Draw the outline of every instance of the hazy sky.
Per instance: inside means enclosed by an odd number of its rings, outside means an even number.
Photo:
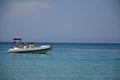
[[[0,41],[10,41],[15,37],[19,37],[23,38],[24,41],[28,41],[47,42],[96,42],[108,42],[106,43],[113,42],[119,42],[120,44],[120,0],[18,0],[0,0]]]

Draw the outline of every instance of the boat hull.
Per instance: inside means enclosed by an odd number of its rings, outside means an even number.
[[[10,49],[9,48],[8,53],[47,53],[47,51],[51,49],[51,46],[47,45],[48,46],[43,46],[36,48],[24,48],[26,49],[22,48],[16,48]]]

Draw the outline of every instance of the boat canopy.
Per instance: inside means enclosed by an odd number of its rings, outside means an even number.
[[[19,38],[13,38],[13,40],[20,40],[21,41],[23,39]]]

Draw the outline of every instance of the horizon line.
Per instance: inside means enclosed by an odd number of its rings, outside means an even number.
[[[40,42],[36,41],[33,43],[75,43],[78,44],[76,43],[81,44],[120,44],[119,42]],[[13,41],[0,41],[0,43],[8,43]],[[26,41],[27,43],[32,42],[34,41]],[[19,41],[18,40],[18,42],[19,42]]]

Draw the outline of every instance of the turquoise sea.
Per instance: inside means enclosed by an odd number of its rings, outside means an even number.
[[[10,42],[1,42],[0,45],[0,80],[120,80],[120,44],[103,44],[93,43],[95,44],[89,43],[48,43],[52,45],[52,50],[48,51],[48,53],[46,54],[31,54],[25,53],[27,54],[11,53],[7,53],[7,50],[12,46]],[[35,43],[37,47],[38,46],[44,44],[48,44],[46,43]]]

